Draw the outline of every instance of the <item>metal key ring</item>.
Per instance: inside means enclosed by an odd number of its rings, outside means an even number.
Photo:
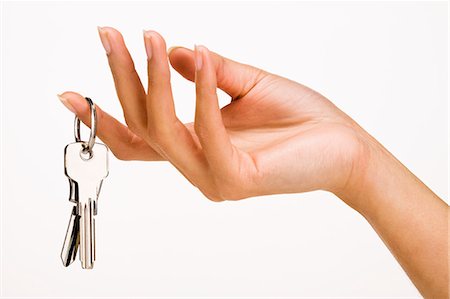
[[[89,140],[85,146],[84,153],[89,153],[91,157],[93,147],[95,144],[96,132],[97,122],[97,118],[95,105],[91,99],[87,97],[85,97],[85,98],[88,103],[90,107],[91,121],[91,128]],[[80,135],[80,119],[76,116],[75,115],[74,130],[74,134],[76,142],[82,142]]]

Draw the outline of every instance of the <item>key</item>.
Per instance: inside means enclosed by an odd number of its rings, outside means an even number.
[[[78,187],[74,193],[73,198],[77,198],[76,213],[79,218],[79,247],[81,264],[83,269],[92,269],[95,258],[95,221],[94,217],[97,213],[97,200],[103,179],[107,177],[108,173],[108,148],[103,144],[99,143],[95,143],[90,153],[84,154],[86,143],[82,142],[76,142],[67,145],[65,149],[65,173],[71,182],[71,188],[75,188],[74,183]],[[64,246],[72,245],[77,243],[69,237]],[[70,254],[66,254],[66,261],[63,256],[63,263],[69,261],[74,257]],[[72,215],[68,231],[76,231],[76,225],[71,227]],[[72,190],[71,192],[71,200],[72,198]],[[74,221],[76,223],[76,215]],[[70,253],[70,249],[66,252]]]
[[[71,213],[63,245],[62,251],[60,256],[64,266],[67,267],[75,260],[79,245],[79,215],[78,217],[76,206],[74,206],[71,211]],[[69,201],[76,204],[78,201],[78,184],[74,181],[72,179],[68,178],[69,185],[70,189],[69,194]]]
[[[77,209],[75,205],[72,209],[66,234],[61,254],[61,258],[64,266],[68,266],[75,260],[79,245],[79,217],[77,213]]]

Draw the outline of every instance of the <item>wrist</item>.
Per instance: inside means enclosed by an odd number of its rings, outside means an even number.
[[[344,188],[334,193],[346,203],[360,213],[375,229],[419,290],[426,297],[447,298],[448,270],[445,261],[448,256],[448,246],[447,242],[448,230],[448,205],[436,195],[400,162],[370,135],[365,133],[363,154],[355,160],[352,174]]]
[[[376,139],[362,129],[358,129],[358,139],[359,149],[352,158],[351,163],[352,163],[350,173],[343,187],[332,192],[351,207],[365,216],[369,210],[373,210],[374,200],[374,193],[380,192],[384,187],[388,188],[388,184],[382,180],[393,180],[390,176],[384,175],[387,173],[396,173],[401,165],[390,152],[385,149]]]

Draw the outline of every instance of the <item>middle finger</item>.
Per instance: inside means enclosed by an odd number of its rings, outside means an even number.
[[[113,28],[109,27],[98,27],[99,34],[103,45],[107,54],[108,60],[114,80],[116,91],[124,113],[125,120],[128,126],[133,132],[142,137],[143,131],[147,122],[146,105],[145,107],[146,94],[138,74],[135,69],[133,61],[120,32]]]
[[[163,38],[157,33],[153,31],[144,31],[144,38],[148,59],[148,84],[147,105],[148,125],[147,130],[156,150],[165,157],[190,180],[195,180],[204,175],[207,165],[200,146],[195,142],[186,126],[177,118],[172,95],[170,79],[170,73],[165,42]]]

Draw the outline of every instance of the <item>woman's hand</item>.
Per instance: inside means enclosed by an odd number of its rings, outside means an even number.
[[[168,160],[192,183],[196,186],[210,199],[216,201],[238,199],[259,195],[310,191],[318,189],[340,192],[352,183],[355,168],[360,168],[364,161],[365,147],[362,137],[364,133],[360,127],[322,95],[300,84],[253,67],[235,62],[218,55],[201,46],[196,47],[194,51],[181,47],[173,48],[168,55],[163,37],[150,30],[143,35],[148,57],[148,90],[144,90],[121,34],[113,28],[99,28],[100,37],[107,53],[118,96],[123,109],[127,127],[99,109],[98,135],[111,149],[117,158],[125,160]],[[196,103],[195,122],[186,124],[181,123],[175,113],[170,81],[169,60],[175,70],[188,80],[196,82]],[[82,96],[72,92],[64,92],[60,98],[89,126],[89,109]],[[220,110],[216,93],[217,86],[231,96],[231,102]]]
[[[222,57],[199,45],[194,51],[179,47],[167,52],[163,38],[155,32],[148,31],[143,34],[148,58],[148,90],[144,90],[121,34],[112,28],[99,28],[100,36],[106,51],[120,102],[128,127],[98,108],[98,135],[111,149],[118,158],[124,160],[168,160],[193,184],[199,188],[209,199],[216,201],[245,198],[258,195],[307,191],[322,189],[333,192],[365,217],[387,245],[423,295],[432,298],[448,298],[448,206],[375,140],[351,119],[320,94],[300,84],[247,65],[241,64]],[[184,124],[176,117],[170,82],[169,60],[176,71],[196,84],[196,110],[194,123]],[[66,92],[59,96],[63,103],[86,124],[90,125],[88,104],[82,96],[73,92]],[[216,93],[217,86],[231,96],[231,103],[220,110]]]

